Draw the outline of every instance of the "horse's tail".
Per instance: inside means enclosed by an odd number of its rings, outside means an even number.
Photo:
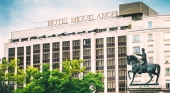
[[[160,65],[158,64],[156,64],[157,72],[158,75],[160,75]]]

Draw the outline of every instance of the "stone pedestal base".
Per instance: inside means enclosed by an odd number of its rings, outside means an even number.
[[[130,86],[128,87],[128,91],[131,93],[160,93],[161,89],[162,88],[158,85],[138,85],[136,86]]]

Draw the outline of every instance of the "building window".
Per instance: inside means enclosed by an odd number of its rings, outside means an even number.
[[[107,48],[107,54],[114,54],[115,53],[115,49],[113,48]]]
[[[40,68],[39,67],[40,59],[40,44],[37,44],[33,45],[33,63],[34,67]]]
[[[96,50],[96,54],[99,55],[103,55],[103,49],[98,49],[100,50]]]
[[[170,44],[166,44],[168,45],[165,45],[165,51],[170,51]]]
[[[121,30],[125,30],[128,29],[128,26],[124,26],[120,27]]]
[[[59,68],[60,52],[60,43],[58,42],[53,42],[52,45],[52,67],[53,69],[58,68]]]
[[[112,66],[115,65],[115,60],[107,60],[107,64],[108,66]]]
[[[21,42],[28,41],[28,38],[23,38],[22,37]]]
[[[134,47],[134,53],[140,53],[140,47]]]
[[[73,40],[73,59],[79,59],[80,57],[80,40]]]
[[[166,83],[166,89],[170,89],[170,83]]]
[[[88,56],[92,54],[91,53],[90,50],[84,50],[83,53],[84,56]]]
[[[165,22],[164,20],[164,27],[170,27],[170,20],[166,20]]]
[[[116,31],[117,29],[117,27],[113,27],[108,29],[110,30],[108,31]]]
[[[12,41],[14,42],[12,43],[19,42],[19,39],[13,39]]]
[[[83,66],[87,67],[91,67],[91,63],[90,60],[85,61],[83,62]]]
[[[80,40],[73,40],[73,50],[79,50],[80,48]]]
[[[138,35],[134,35],[133,38],[133,42],[139,42],[140,40],[140,36]]]
[[[165,59],[165,63],[170,63],[170,56],[166,56]]]
[[[80,46],[80,40],[73,40],[73,46]]]
[[[79,59],[80,55],[80,51],[73,51],[73,59]]]
[[[148,28],[152,28],[152,22],[150,22],[152,21],[148,22]]]
[[[84,45],[90,45],[91,41],[90,39],[84,39]]]
[[[31,46],[26,46],[26,66],[30,65],[31,57]]]
[[[148,52],[153,52],[153,45],[149,45],[148,48]]]
[[[108,29],[104,28],[103,29],[99,29],[98,32],[98,33],[103,32],[104,32]]]
[[[96,39],[96,44],[103,44],[103,38],[98,38],[100,39]]]
[[[50,52],[50,43],[44,43],[43,46],[43,52]]]
[[[10,56],[15,56],[15,48],[9,48],[8,52],[8,56],[9,56],[12,57]]]
[[[149,63],[153,63],[153,57],[149,57]]]
[[[62,60],[65,61],[67,60],[65,59],[69,60],[70,58],[70,41],[63,41],[62,44],[62,51],[63,49],[62,54]]]
[[[153,35],[152,34],[148,34],[148,38],[149,42],[151,40],[153,40]]]
[[[63,47],[70,47],[70,42],[68,41],[63,41]]]
[[[166,89],[170,89],[170,81],[166,81]]]
[[[99,60],[97,61],[96,62],[96,67],[100,66],[104,66],[104,64],[103,60]]]
[[[170,75],[170,68],[166,68],[166,75]]]
[[[49,54],[50,50],[50,43],[44,43],[43,46],[43,63],[48,63],[50,60],[50,52]]]
[[[53,65],[52,63],[52,68],[55,69],[55,68],[59,68],[59,63],[54,63]]]
[[[164,39],[170,39],[170,33],[164,33]]]

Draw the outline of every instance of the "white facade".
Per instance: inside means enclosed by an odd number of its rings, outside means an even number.
[[[170,82],[170,71],[168,76],[166,73],[166,68],[170,68],[170,16],[155,16],[153,17],[144,17],[143,20],[136,21],[132,21],[130,17],[120,18],[116,18],[101,20],[87,22],[74,24],[70,24],[58,26],[54,26],[46,28],[32,29],[33,30],[16,31],[11,33],[11,39],[19,39],[19,42],[12,43],[10,39],[8,43],[5,43],[5,57],[8,59],[9,48],[15,48],[15,58],[17,58],[17,47],[24,47],[24,63],[23,67],[25,71],[26,67],[26,46],[31,46],[31,51],[33,51],[33,45],[36,44],[40,44],[40,64],[42,64],[42,44],[46,43],[50,43],[50,59],[49,63],[51,64],[50,69],[52,69],[52,43],[55,42],[60,42],[60,71],[62,68],[62,64],[61,66],[62,58],[62,42],[65,41],[70,41],[70,59],[74,58],[73,57],[72,49],[72,41],[75,40],[80,40],[80,59],[83,59],[83,40],[86,39],[91,39],[91,71],[96,73],[96,39],[101,38],[103,38],[103,60],[104,62],[103,67],[104,65],[103,73],[104,77],[108,77],[107,72],[107,37],[114,37],[115,43],[114,50],[115,48],[115,54],[114,58],[115,62],[115,93],[119,93],[119,76],[118,47],[118,36],[126,36],[126,54],[129,55],[134,54],[134,47],[140,47],[140,54],[141,52],[141,48],[145,48],[146,54],[147,52],[148,62],[153,60],[153,63],[157,63],[161,65],[161,72],[159,80],[160,85],[164,88],[166,87],[166,82]],[[55,37],[45,38],[30,40],[30,37],[35,36],[39,37],[40,36],[44,35],[48,36],[53,34],[57,35],[63,33],[63,32],[70,33],[75,32],[75,35],[57,36]],[[134,82],[139,82],[143,83],[146,82],[146,78],[149,79],[148,75],[146,74],[142,74],[141,76],[137,76],[137,78],[135,78]],[[106,31],[100,33],[96,33],[94,32],[88,33],[88,31],[92,30],[97,28],[100,29],[106,28]],[[112,92],[107,92],[107,88],[108,86],[107,82],[107,78],[105,78],[104,81],[104,93],[114,93]],[[124,26],[127,26],[125,27],[131,26],[131,29],[127,29],[123,30],[120,28]],[[108,31],[110,30],[108,29],[113,27],[117,27],[117,30],[113,31]],[[33,66],[33,53],[31,53],[31,64],[29,65]],[[21,38],[28,38],[28,41],[21,42]],[[82,32],[80,31],[85,31],[85,33],[78,34],[77,32]],[[131,67],[127,65],[127,70],[131,69]],[[130,82],[128,78],[127,79],[128,86]],[[155,82],[155,78],[154,76],[154,81],[151,82]],[[149,29],[148,27],[149,24]],[[138,48],[137,51],[138,53]],[[147,51],[150,50],[149,52]]]
[[[147,55],[147,59],[148,63],[156,63],[160,65],[161,66],[161,70],[159,79],[158,81],[160,86],[164,88],[166,88],[166,83],[169,83],[170,81],[170,75],[168,70],[166,70],[170,68],[170,51],[169,47],[170,41],[170,16],[168,15],[160,16],[146,17],[143,18],[143,20],[137,21],[133,21],[132,25],[132,29],[133,30],[129,31],[129,50],[128,54],[134,54],[135,51],[134,50],[135,47],[140,47],[140,54],[142,48],[145,48],[145,51]],[[149,76],[148,74],[143,74],[145,75],[137,76],[134,81],[134,82],[139,83],[144,83],[151,78]],[[154,76],[154,78],[151,82],[151,83],[155,83],[156,80],[156,76]],[[138,36],[138,40],[136,42],[135,40],[136,36]],[[148,25],[152,24],[152,26],[151,27]],[[128,67],[128,69],[131,69],[131,67]]]

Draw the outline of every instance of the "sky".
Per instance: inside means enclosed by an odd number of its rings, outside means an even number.
[[[5,56],[4,55],[4,43],[7,43],[11,36],[11,32],[14,31],[18,31],[22,30],[33,29],[41,27],[43,23],[49,21],[47,20],[52,20],[65,18],[69,18],[79,16],[94,14],[109,12],[115,11],[119,11],[119,4],[129,3],[134,2],[138,2],[138,0],[0,0],[0,58]],[[170,14],[170,0],[140,0],[144,3],[149,6],[156,11],[161,15],[163,15]],[[41,26],[38,22],[42,22]]]

